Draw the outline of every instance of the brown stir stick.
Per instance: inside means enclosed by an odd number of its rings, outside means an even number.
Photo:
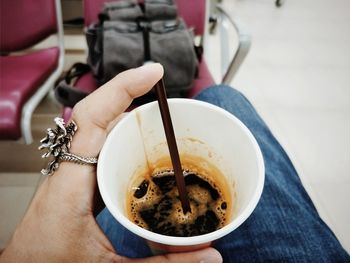
[[[163,81],[163,78],[155,85],[155,89],[162,119],[163,124],[170,154],[175,176],[177,186],[184,215],[185,214],[191,211],[190,205],[187,193],[181,164],[173,127],[169,109],[167,101],[166,93]]]

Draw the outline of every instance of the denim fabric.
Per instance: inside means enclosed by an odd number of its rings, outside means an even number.
[[[248,127],[255,137],[262,151],[266,169],[264,190],[258,205],[250,217],[237,229],[214,243],[214,247],[219,250],[225,262],[350,262],[350,258],[348,254],[342,247],[336,237],[319,216],[311,200],[303,187],[296,171],[287,155],[253,107],[243,95],[233,88],[224,86],[215,86],[205,90],[195,98],[218,106],[228,111],[237,117]],[[99,224],[110,240],[118,253],[130,257],[146,257],[152,255],[144,241],[133,234],[117,223],[106,208],[97,218]]]

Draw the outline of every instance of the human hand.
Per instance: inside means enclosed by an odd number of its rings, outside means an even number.
[[[93,215],[94,203],[94,197],[97,185],[95,167],[87,165],[80,165],[66,162],[62,162],[58,170],[51,176],[45,178],[34,197],[22,221],[18,226],[9,244],[0,257],[0,262],[141,262],[222,262],[221,256],[215,249],[209,248],[195,252],[171,254],[143,259],[133,260],[118,255],[107,238],[97,224]],[[72,141],[70,152],[87,157],[93,157],[99,154],[108,133],[134,98],[142,95],[149,91],[163,75],[163,68],[158,64],[153,64],[126,71],[120,74],[80,102],[74,108],[72,117],[77,124],[78,130]]]

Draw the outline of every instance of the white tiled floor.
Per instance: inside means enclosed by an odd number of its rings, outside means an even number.
[[[20,221],[23,215],[26,210],[29,203],[37,187],[40,177],[40,173],[0,173],[0,207],[1,211],[0,222],[0,252],[5,246],[12,234],[16,226]]]
[[[346,249],[350,252],[350,208],[349,204],[350,196],[350,74],[350,18],[349,14],[350,2],[345,0],[330,1],[326,0],[294,1],[286,0],[282,8],[276,8],[272,0],[243,0],[231,1],[225,0],[224,4],[234,17],[238,17],[246,26],[252,36],[252,48],[240,70],[231,84],[247,95],[289,154],[299,173],[305,187],[309,193],[322,217],[330,226]]]

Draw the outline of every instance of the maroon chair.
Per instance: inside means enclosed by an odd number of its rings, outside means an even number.
[[[209,5],[208,0],[176,0],[179,16],[183,17],[188,27],[193,28],[196,36],[200,36],[202,41],[205,35],[208,18],[207,6]],[[237,51],[231,61],[226,63],[225,67],[226,67],[221,83],[229,84],[234,74],[243,60],[249,49],[250,43],[250,38],[241,32],[238,27],[230,17],[220,8],[216,10],[232,24],[237,32],[239,37],[243,36],[243,41],[239,40]],[[202,90],[216,83],[215,82],[213,77],[208,68],[204,55],[198,67],[198,77],[194,80],[192,89],[187,96],[192,97],[197,94]],[[102,9],[104,1],[114,1],[116,0],[83,0],[83,9],[85,26],[88,26],[92,23],[98,21],[98,14]],[[79,89],[84,91],[91,92],[97,88],[94,78],[90,71],[78,79],[74,85]],[[67,121],[70,117],[72,109],[68,107],[65,107],[63,113],[63,118]]]
[[[60,0],[37,0],[29,2],[25,0],[1,0],[0,7],[0,50],[1,54],[0,59],[0,140],[19,140],[22,136],[27,144],[32,143],[31,124],[31,117],[34,110],[40,102],[53,87],[54,83],[61,74],[63,70],[64,55],[63,38],[63,32]],[[57,45],[49,48],[38,48],[34,46],[51,35],[57,34]]]

